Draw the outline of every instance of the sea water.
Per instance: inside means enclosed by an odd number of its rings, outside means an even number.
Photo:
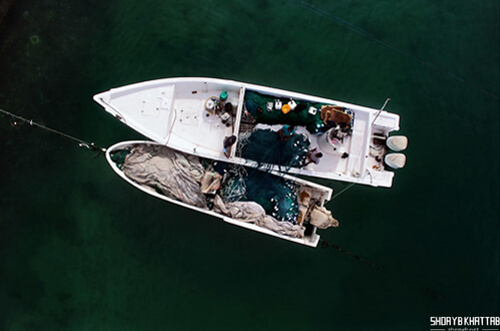
[[[499,316],[499,193],[499,1],[323,1],[157,1],[53,1],[15,0],[0,27],[0,107],[104,147],[121,140],[142,139],[141,135],[118,122],[92,101],[92,95],[110,88],[151,79],[180,76],[204,76],[226,78],[292,90],[378,108],[390,97],[386,110],[401,115],[401,133],[409,137],[406,168],[397,171],[391,190],[355,185],[327,205],[342,225],[319,233],[330,247],[312,249],[223,223],[217,219],[161,201],[136,190],[114,174],[104,159],[62,138],[25,125],[16,125],[3,115],[0,119],[0,329],[13,330],[428,330],[433,318]],[[315,180],[340,192],[348,184],[331,181]]]

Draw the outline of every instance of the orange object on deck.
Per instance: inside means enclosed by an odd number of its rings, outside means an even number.
[[[291,111],[291,109],[290,105],[286,104],[284,105],[283,105],[282,109],[281,109],[284,114],[286,114]]]

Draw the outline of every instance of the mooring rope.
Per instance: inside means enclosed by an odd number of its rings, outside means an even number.
[[[351,183],[350,185],[343,189],[339,192],[334,195],[330,200],[330,201],[336,198],[346,191],[353,187],[356,183]]]
[[[373,34],[351,23],[328,12],[323,10],[303,1],[300,1],[300,4],[307,9],[315,13],[320,15],[324,15],[331,20],[342,24],[348,28],[391,49],[409,57],[417,60],[425,64],[430,66],[439,71],[458,81],[466,84],[488,95],[497,99],[500,99],[500,97],[497,95],[474,84],[467,80],[454,74],[440,66],[437,65],[418,56],[412,54],[407,51],[400,48],[391,43],[377,37]]]
[[[44,125],[36,122],[14,114],[3,109],[0,109],[0,113],[7,115],[14,120],[13,125],[17,125],[16,121],[21,121],[30,125],[36,127],[40,128],[44,130],[63,137],[70,140],[77,142],[79,147],[84,147],[90,150],[101,153],[105,153],[107,149],[96,146],[93,142],[87,142],[67,134],[51,128]]]
[[[379,270],[383,270],[381,267],[365,259],[364,259],[358,255],[352,253],[334,244],[332,244],[322,239],[320,239],[320,247],[324,249],[329,247],[332,248],[336,249],[345,254],[350,256],[363,263],[371,267]]]
[[[334,244],[328,242],[320,238],[320,248],[324,249],[329,248],[333,248],[351,257],[372,268],[377,270],[391,281],[391,284],[398,283],[402,286],[406,288],[415,290],[416,292],[424,295],[428,298],[432,300],[437,301],[442,299],[442,295],[439,291],[428,286],[422,286],[416,285],[412,283],[410,284],[408,283],[398,275],[389,269],[384,268],[365,259],[360,256],[353,253]]]

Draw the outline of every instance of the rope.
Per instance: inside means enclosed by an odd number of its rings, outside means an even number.
[[[324,249],[324,248],[328,248],[330,247],[336,249],[345,254],[350,256],[363,263],[369,266],[378,270],[383,270],[381,267],[369,261],[364,259],[358,255],[352,253],[336,245],[329,243],[326,241],[321,239],[320,242],[320,247]]]
[[[329,248],[333,248],[345,254],[350,256],[364,264],[373,268],[379,271],[384,275],[389,278],[391,286],[395,283],[398,283],[402,286],[408,289],[412,289],[418,293],[424,295],[430,299],[437,301],[442,299],[442,295],[439,291],[427,286],[423,287],[421,286],[417,286],[412,283],[408,283],[398,275],[388,269],[380,267],[380,266],[373,263],[336,245],[328,242],[320,238],[320,248],[324,249]]]
[[[0,108],[0,113],[10,116],[13,120],[21,121],[35,127],[41,128],[41,129],[63,137],[70,140],[77,142],[79,147],[84,147],[90,150],[101,153],[105,153],[106,149],[96,146],[92,141],[90,143],[72,136],[51,128],[44,125],[36,122],[32,120],[29,120],[20,116],[14,114]],[[13,121],[13,125],[17,125],[17,122]]]
[[[330,201],[341,195],[343,193],[348,190],[356,184],[357,183],[351,183],[351,184],[333,196]]]
[[[330,13],[320,9],[314,6],[303,1],[300,1],[300,4],[307,9],[320,15],[326,15],[331,20],[339,22],[348,28],[356,32],[385,46],[411,58],[415,59],[425,64],[430,66],[439,71],[458,81],[466,84],[488,95],[497,99],[500,99],[499,96],[472,83],[463,78],[458,76],[443,68],[418,56],[412,54],[388,42],[377,37],[373,34],[357,26]]]
[[[382,107],[378,112],[375,117],[374,119],[373,119],[371,124],[373,125],[380,115],[385,108],[388,103],[391,99],[392,98],[387,98]]]

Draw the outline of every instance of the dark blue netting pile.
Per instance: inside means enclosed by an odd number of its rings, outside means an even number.
[[[233,177],[228,180],[224,186],[222,194],[223,199],[227,201],[253,201],[261,205],[268,214],[280,221],[294,222],[298,216],[298,208],[296,186],[293,182],[271,174],[253,169],[249,169],[248,173],[240,172],[238,176]]]
[[[112,161],[114,161],[118,168],[121,169],[125,161],[126,156],[130,153],[130,148],[128,149],[124,149],[113,151],[110,156],[111,156]]]
[[[276,164],[287,170],[293,167],[301,167],[306,161],[309,148],[310,142],[306,135],[302,134],[297,134],[285,141],[280,139],[278,132],[267,129],[259,129],[253,131],[249,137],[241,141],[241,157],[263,163]]]

